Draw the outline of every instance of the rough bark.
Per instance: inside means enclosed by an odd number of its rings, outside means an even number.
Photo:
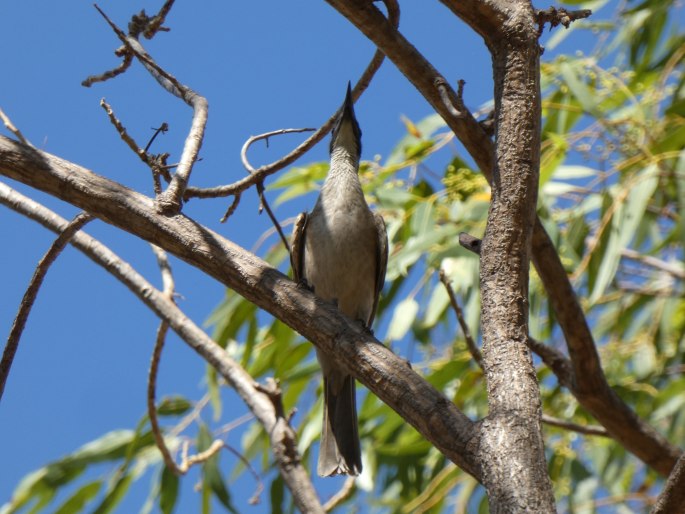
[[[484,483],[487,488],[491,512],[555,512],[555,504],[547,469],[541,430],[541,403],[538,382],[528,346],[528,289],[531,240],[535,219],[539,173],[540,124],[539,49],[532,7],[525,2],[509,2],[507,18],[491,46],[495,84],[496,156],[492,184],[492,196],[487,225],[481,248],[480,271],[482,303],[483,366],[487,383],[489,414],[483,421],[480,451]]]
[[[680,457],[664,488],[659,496],[655,505],[650,514],[672,514],[685,512],[685,453]]]

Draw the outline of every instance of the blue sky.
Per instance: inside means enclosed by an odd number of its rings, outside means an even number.
[[[347,81],[357,79],[373,53],[372,45],[326,3],[317,1],[190,2],[178,0],[166,22],[173,30],[142,43],[161,66],[208,99],[210,107],[206,138],[191,183],[206,186],[232,182],[245,174],[238,154],[248,136],[284,127],[318,126],[340,105]],[[49,272],[28,323],[0,408],[0,505],[7,500],[20,477],[115,428],[133,428],[144,413],[147,368],[158,321],[129,291],[73,248],[67,248]],[[117,136],[98,103],[104,96],[133,136],[144,146],[152,128],[166,120],[171,130],[154,148],[171,152],[170,162],[177,161],[192,115],[187,106],[161,89],[136,62],[123,77],[86,89],[79,84],[86,77],[116,66],[116,38],[89,1],[51,2],[0,0],[4,47],[0,88],[0,106],[34,145],[147,194],[153,194],[148,170]],[[401,29],[450,82],[464,78],[466,104],[475,109],[492,97],[489,59],[481,40],[437,2],[408,1],[403,6]],[[430,114],[430,107],[390,62],[386,62],[355,109],[364,133],[364,159],[387,155],[405,132],[400,116],[417,121]],[[5,208],[0,208],[1,266],[0,333],[7,334],[35,265],[55,237],[47,230]],[[183,212],[248,249],[271,224],[265,216],[257,216],[255,192],[246,193],[235,216],[222,226],[217,222],[228,205],[226,200],[192,200]],[[203,392],[204,363],[171,334],[162,361],[157,395],[181,394],[196,400]],[[223,287],[183,263],[172,259],[182,309],[201,324],[223,298]],[[154,284],[162,285],[149,245],[96,220],[85,229],[137,268]],[[102,0],[99,5],[122,27],[142,8],[154,13],[162,2]],[[256,144],[250,156],[255,165],[276,159],[300,141],[299,135],[273,139],[268,150]],[[70,219],[77,212],[75,208],[9,180],[8,184]],[[264,493],[262,508],[245,505],[255,483],[246,478],[234,490],[234,504],[243,512],[265,512],[269,491]],[[192,491],[197,475],[184,479],[178,512],[195,512],[201,499]],[[136,512],[143,500],[150,481],[144,478],[120,512]],[[327,139],[299,162],[306,163],[327,158]],[[225,423],[240,416],[246,409],[234,400],[224,409]],[[276,210],[281,220],[312,206],[305,203]],[[573,51],[592,41],[571,39],[560,50]],[[335,480],[324,483],[324,490],[334,491],[341,483]],[[239,437],[229,436],[229,442],[239,448]]]

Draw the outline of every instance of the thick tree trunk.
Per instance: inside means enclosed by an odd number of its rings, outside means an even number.
[[[533,11],[529,3],[510,3],[507,12],[508,17],[496,38],[491,39],[495,85],[496,150],[492,187],[492,198],[486,231],[481,250],[481,274],[483,350],[483,363],[487,384],[490,412],[483,421],[480,454],[482,460],[484,484],[488,491],[491,513],[555,512],[555,504],[547,469],[541,430],[541,405],[539,388],[528,345],[528,289],[531,242],[535,218],[539,170],[540,124],[539,49]]]

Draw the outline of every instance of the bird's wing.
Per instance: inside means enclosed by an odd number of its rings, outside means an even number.
[[[293,279],[297,282],[304,280],[304,257],[306,230],[308,218],[308,214],[303,211],[297,218],[294,224],[291,240],[291,256],[290,254],[291,265],[293,272]]]
[[[383,218],[380,214],[374,213],[374,218],[377,236],[376,271],[376,276],[374,294],[374,301],[373,308],[368,321],[368,327],[370,327],[374,319],[378,305],[380,294],[384,285],[387,266],[388,254],[388,240],[386,228]]]

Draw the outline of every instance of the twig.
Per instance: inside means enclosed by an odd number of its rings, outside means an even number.
[[[13,124],[11,120],[4,112],[0,107],[0,119],[4,124],[7,129],[11,132],[24,144],[30,147],[35,148],[25,137],[19,129]]]
[[[551,346],[544,344],[529,336],[527,339],[527,344],[530,349],[541,358],[544,363],[554,372],[560,384],[576,395],[577,390],[576,383],[576,377],[574,373],[572,364],[569,358],[559,351]]]
[[[462,97],[463,93],[463,89],[465,82],[462,80],[459,81],[459,89],[456,97],[453,97],[454,93],[452,89],[448,87],[446,80],[443,77],[439,76],[434,80],[434,84],[439,93],[441,99],[445,107],[454,118],[463,118],[465,110]]]
[[[157,130],[143,150],[128,133],[123,125],[115,115],[111,106],[102,98],[99,105],[105,110],[112,124],[119,134],[121,138],[129,147],[152,171],[154,188],[156,195],[161,194],[161,184],[159,178],[160,174],[168,181],[172,180],[166,167],[167,165],[166,161],[169,155],[168,153],[153,155],[147,152],[154,140],[159,133],[168,130],[168,126],[165,122]]]
[[[129,34],[137,38],[141,32],[149,40],[159,31],[170,31],[165,27],[161,27],[175,0],[167,0],[160,10],[158,14],[153,17],[148,17],[143,9],[138,15],[134,15],[129,25]],[[124,73],[129,68],[133,58],[133,54],[124,45],[115,50],[115,55],[122,58],[122,62],[114,69],[106,71],[99,75],[90,76],[82,82],[82,86],[89,87],[96,82],[103,82]]]
[[[159,127],[151,129],[155,131],[153,135],[148,142],[144,150],[147,153],[152,144],[160,133],[166,133],[169,129],[168,123],[164,122]],[[165,165],[165,169],[168,168],[169,165]],[[173,165],[176,166],[178,165]]]
[[[235,194],[234,198],[231,204],[220,220],[220,223],[224,223],[236,210],[240,202],[241,197],[241,193],[236,193],[238,194]]]
[[[88,77],[80,84],[85,87],[89,87],[93,84],[99,82],[103,82],[113,78],[125,72],[130,66],[133,59],[133,54],[126,52],[121,52],[119,48],[115,53],[115,54],[123,57],[122,62],[114,69],[106,71],[99,75],[93,75]]]
[[[183,199],[198,198],[216,198],[240,194],[245,190],[263,180],[268,176],[288,166],[297,160],[325,137],[327,133],[331,130],[337,116],[337,110],[327,121],[306,140],[284,157],[267,165],[261,166],[244,178],[231,184],[209,188],[203,188],[187,187]],[[381,51],[377,50],[361,76],[352,90],[352,97],[356,101],[368,87],[373,77],[386,57]],[[383,0],[388,10],[388,19],[392,26],[397,28],[399,21],[399,9],[396,0]]]
[[[0,363],[0,400],[1,400],[14,358],[16,354],[21,336],[41,285],[50,267],[73,236],[87,223],[94,218],[90,214],[83,212],[75,217],[62,231],[39,262],[23,297],[6,343]]]
[[[202,410],[207,404],[210,398],[209,393],[206,393],[194,406],[192,410],[180,420],[178,424],[171,429],[169,433],[173,436],[177,436],[181,433],[194,421],[198,418]]]
[[[166,445],[158,420],[155,403],[157,374],[160,359],[169,325],[163,321],[158,328],[156,340],[150,364],[148,376],[147,399],[147,410],[151,428],[155,442],[162,456],[166,466],[177,476],[186,473],[177,466]]]
[[[324,513],[308,474],[303,467],[295,442],[295,433],[283,417],[278,417],[270,398],[255,388],[255,380],[216,343],[161,292],[147,281],[128,264],[97,240],[82,233],[76,233],[71,241],[73,245],[127,286],[143,303],[170,325],[173,330],[223,377],[235,390],[265,429],[285,483],[291,491],[297,507],[303,512]],[[0,203],[39,222],[52,231],[62,231],[67,222],[53,212],[0,183]],[[206,451],[198,456],[186,459],[188,466],[207,456]]]
[[[354,476],[348,476],[340,490],[327,501],[323,506],[324,512],[330,512],[336,507],[350,497],[354,490],[356,479]]]
[[[155,401],[156,391],[157,376],[160,359],[169,325],[166,321],[162,321],[157,331],[157,335],[148,373],[147,402],[148,415],[155,442],[160,452],[167,467],[176,475],[180,475],[185,473],[176,464],[167,447],[159,425]],[[163,294],[169,301],[173,302],[174,288],[174,280],[168,260],[164,251],[153,245],[151,245],[156,257],[161,272],[163,283]]]
[[[317,129],[311,128],[291,128],[287,129],[281,129],[268,132],[256,136],[252,136],[244,143],[240,154],[243,165],[251,175],[258,171],[252,166],[247,157],[247,153],[250,147],[256,142],[261,140],[265,140],[268,147],[268,141],[270,137],[292,133],[299,133],[313,131]]]
[[[157,64],[150,56],[135,37],[127,35],[116,26],[96,4],[96,8],[104,18],[129,52],[135,56],[164,89],[181,99],[193,109],[193,117],[189,133],[185,141],[183,150],[179,164],[167,189],[157,197],[157,211],[171,215],[179,213],[192,169],[204,138],[208,112],[208,104],[205,98],[181,83]]]
[[[256,489],[252,496],[248,500],[248,504],[255,505],[259,503],[259,497],[264,489],[264,485],[261,478],[248,459],[241,453],[229,445],[225,444],[225,448],[240,460],[245,466],[253,477],[257,484]]]
[[[478,255],[480,255],[482,240],[462,231],[459,235],[459,244],[466,249]]]
[[[185,474],[193,465],[205,462],[217,454],[220,450],[226,446],[222,440],[216,438],[206,450],[189,457],[185,455],[184,456],[181,463],[177,468],[180,474]]]
[[[241,150],[241,160],[244,166],[250,174],[257,172],[247,157],[247,152],[253,143],[260,140],[265,140],[268,146],[268,139],[273,136],[291,133],[299,133],[309,131],[314,131],[317,129],[309,128],[299,128],[295,129],[281,129],[250,137],[244,144]],[[268,203],[264,194],[264,181],[260,180],[256,185],[260,201],[259,212],[265,209],[268,215],[280,237],[289,255],[290,253],[290,248],[288,240],[284,234],[281,226],[272,211]],[[221,220],[223,222],[236,210],[238,195],[236,195],[236,199]]]
[[[475,343],[471,334],[468,326],[463,316],[463,312],[458,304],[453,288],[443,269],[440,269],[439,274],[439,278],[446,290],[451,304],[456,314],[459,323],[462,329],[469,351],[478,365],[482,368],[482,355],[480,350]]]
[[[547,424],[583,434],[607,437],[611,437],[609,433],[603,427],[594,425],[581,425],[551,416],[542,413],[542,422]]]
[[[622,252],[622,256],[632,260],[635,260],[644,264],[665,272],[681,280],[685,280],[685,268],[683,268],[682,264],[678,265],[678,263],[670,263],[649,255],[643,255],[636,251],[631,249],[625,248]]]
[[[569,11],[564,8],[557,8],[552,6],[544,10],[536,10],[537,23],[539,28],[538,33],[538,38],[542,35],[545,23],[550,23],[550,30],[561,24],[568,29],[572,22],[581,19],[587,18],[592,14],[592,10],[587,9],[579,10],[573,10]]]
[[[133,17],[132,21],[129,25],[129,31],[132,35],[142,33],[146,39],[151,39],[159,31],[169,31],[170,29],[162,26],[163,23],[167,15],[174,4],[174,0],[167,0],[158,13],[152,17],[148,17],[143,9],[139,15]]]

